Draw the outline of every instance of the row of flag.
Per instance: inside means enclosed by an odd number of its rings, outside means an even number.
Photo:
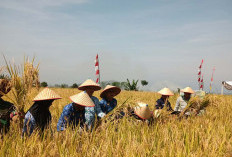
[[[202,58],[202,60],[198,70],[198,79],[199,89],[202,90],[204,89],[204,77],[203,79],[204,75],[202,73],[202,69],[204,61]],[[95,69],[96,79],[96,83],[99,83],[100,85],[100,74],[99,61],[98,54],[96,55],[95,64]],[[212,90],[213,80],[215,69],[215,68],[214,66],[211,78],[210,87],[210,93]]]
[[[202,59],[201,63],[198,70],[198,79],[199,89],[202,90],[204,89],[204,81],[203,77],[204,75],[202,73],[202,69],[204,60]],[[212,90],[213,80],[214,75],[215,71],[215,68],[214,66],[213,71],[211,76],[210,87],[210,94]]]

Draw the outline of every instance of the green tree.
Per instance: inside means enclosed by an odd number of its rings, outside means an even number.
[[[141,80],[142,87],[143,86],[149,85],[147,84],[149,83],[145,80]]]
[[[73,88],[78,88],[78,85],[79,84],[75,83],[70,87]]]
[[[66,84],[61,84],[61,86],[59,87],[64,88],[68,88],[68,85]]]
[[[47,82],[43,82],[39,85],[42,87],[47,87],[48,86]]]
[[[121,82],[120,85],[121,89],[125,89],[125,87],[127,83],[128,82]]]
[[[137,87],[138,83],[139,80],[134,80],[134,78],[132,82],[128,81],[130,80],[128,78],[127,81],[125,85],[125,90],[131,90],[138,91],[138,85]]]
[[[121,87],[121,83],[119,82],[112,82],[112,86],[115,86],[120,88]]]

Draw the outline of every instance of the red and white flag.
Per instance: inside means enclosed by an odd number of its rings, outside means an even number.
[[[203,90],[204,86],[203,75],[202,76],[200,84],[200,89]]]
[[[198,76],[198,81],[200,84],[201,78],[201,71],[199,69]]]
[[[215,73],[215,68],[214,66],[211,78],[210,89],[210,93],[211,93],[213,81],[214,71]]]
[[[201,69],[203,64],[203,58],[202,61],[199,67],[199,69]]]
[[[199,67],[198,73],[198,77],[199,89],[201,86],[201,78],[202,72],[201,71],[203,63],[203,58]]]
[[[100,75],[99,64],[98,53],[95,60],[95,68],[96,76],[97,80],[96,78],[96,83],[99,83],[100,85]]]

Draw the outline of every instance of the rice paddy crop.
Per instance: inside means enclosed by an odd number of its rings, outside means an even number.
[[[232,156],[232,96],[210,95],[208,97],[209,104],[204,115],[198,116],[194,116],[187,119],[184,118],[180,119],[174,116],[167,115],[163,114],[156,120],[153,125],[148,126],[148,124],[137,121],[131,117],[124,117],[123,119],[116,121],[103,120],[101,124],[92,133],[88,132],[82,132],[78,129],[73,130],[69,128],[65,131],[60,133],[56,132],[56,125],[63,108],[66,104],[70,103],[68,97],[80,92],[78,89],[69,89],[53,88],[64,99],[54,101],[50,109],[52,116],[52,121],[51,128],[45,131],[44,136],[40,136],[35,131],[30,138],[21,139],[21,131],[14,123],[11,127],[11,131],[0,140],[0,156],[49,156],[99,156],[103,157],[114,156],[197,156],[208,156],[213,157],[228,156]],[[119,108],[125,108],[129,106],[133,106],[139,101],[147,103],[152,110],[156,100],[160,97],[157,93],[151,92],[143,92],[123,91],[117,97]],[[32,100],[39,91],[33,90],[28,98]],[[173,108],[178,95],[169,98]],[[32,101],[25,106],[25,111],[32,105]],[[129,97],[131,98],[122,106],[119,106]],[[99,98],[100,91],[93,94]],[[10,91],[9,97],[13,95]],[[8,99],[6,96],[2,98]]]

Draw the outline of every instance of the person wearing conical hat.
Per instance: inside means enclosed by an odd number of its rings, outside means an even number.
[[[143,121],[153,122],[152,121],[153,117],[153,113],[152,112],[149,108],[147,104],[140,102],[139,102],[137,106],[132,109],[130,109],[128,110],[129,116],[131,116],[138,120]]]
[[[23,131],[22,135],[26,135],[30,136],[33,132],[36,128],[37,129],[42,132],[47,128],[48,128],[51,122],[51,114],[49,110],[49,108],[52,104],[54,100],[59,99],[61,99],[61,97],[52,90],[46,87],[46,88],[41,91],[34,99],[34,103],[29,109],[26,113],[24,121],[23,130]]]
[[[187,87],[183,89],[180,91],[184,93],[184,94],[183,96],[179,96],[177,99],[176,104],[174,110],[176,113],[179,113],[183,111],[187,105],[191,97],[191,93],[192,94],[196,93],[191,89],[193,88]],[[187,115],[190,113],[186,113]]]
[[[168,100],[169,96],[173,96],[174,95],[172,91],[168,88],[164,88],[157,93],[161,94],[161,98],[156,101],[157,104],[155,105],[156,109],[162,109],[166,106],[168,111],[173,111],[173,110],[169,101]]]
[[[88,126],[88,121],[91,121],[86,116],[85,111],[86,113],[85,108],[88,107],[93,107],[95,106],[94,103],[87,93],[84,91],[80,93],[72,96],[71,95],[70,99],[72,102],[64,107],[63,112],[62,112],[57,124],[57,131],[63,131],[68,127],[66,126],[70,126],[74,128],[79,125],[80,125],[80,128],[84,129],[84,126],[87,126],[87,130],[89,128],[91,128],[91,126]]]
[[[120,88],[115,86],[107,85],[100,95],[100,97],[103,99],[100,101],[100,105],[102,110],[105,114],[107,114],[114,109],[117,105],[117,101],[114,97],[120,93],[121,91],[121,89]]]
[[[95,120],[95,116],[96,114],[99,119],[104,117],[106,114],[102,112],[101,107],[100,107],[98,98],[94,97],[93,94],[94,92],[99,90],[101,89],[100,85],[94,82],[93,80],[89,79],[87,80],[78,87],[79,90],[86,91],[86,92],[92,100],[94,102],[95,106],[93,107],[85,107],[85,118],[87,118],[86,122],[87,124],[87,126],[89,126],[93,127],[94,125]]]
[[[10,80],[3,78],[4,79],[0,79],[0,134],[6,134],[9,130],[11,121],[13,116],[11,117],[10,115],[15,112],[16,108],[15,108],[14,104],[11,103],[2,99],[2,96],[6,95],[11,89]]]

